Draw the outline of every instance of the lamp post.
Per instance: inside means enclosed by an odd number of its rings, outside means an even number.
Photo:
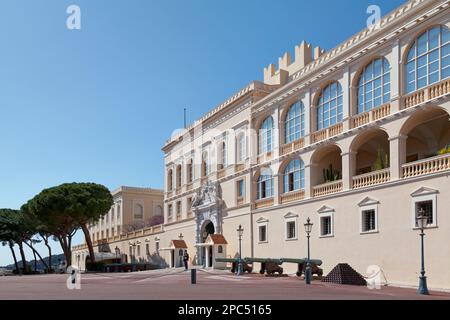
[[[118,262],[118,255],[120,254],[120,250],[117,245],[115,248],[116,260],[117,264]]]
[[[310,260],[310,232],[311,234],[313,224],[311,222],[309,216],[307,220],[307,221],[304,225],[307,236],[307,263],[305,271],[305,283],[309,285],[310,283],[311,285],[311,277],[312,279]]]
[[[238,230],[237,228],[239,243],[239,258],[237,271],[236,275],[240,276],[243,272],[242,257],[241,244],[243,232],[244,230],[240,224]]]
[[[421,240],[421,268],[419,280],[419,284],[418,293],[422,295],[429,295],[428,289],[427,286],[427,280],[425,275],[424,258],[424,235],[425,237],[424,229],[426,228],[428,220],[428,216],[425,213],[425,209],[421,208],[420,207],[419,214],[416,219],[417,223],[418,226],[421,232],[420,234]]]
[[[179,240],[183,240],[184,237],[182,233],[180,233],[178,237],[179,237]]]

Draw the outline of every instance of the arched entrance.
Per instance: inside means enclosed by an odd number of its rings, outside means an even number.
[[[204,244],[209,235],[214,234],[215,234],[215,228],[213,222],[209,220],[206,220],[203,224],[201,231],[201,238],[202,236],[201,242]],[[212,266],[213,264],[213,247],[211,246],[205,246],[203,247],[202,248],[202,263],[205,267],[208,266]]]

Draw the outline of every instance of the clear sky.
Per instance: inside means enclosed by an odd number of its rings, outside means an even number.
[[[183,126],[183,108],[188,107],[188,122],[192,122],[253,80],[262,80],[264,67],[278,61],[278,57],[304,40],[328,50],[336,46],[364,28],[368,17],[366,10],[369,5],[379,5],[383,15],[402,4],[404,0],[123,0],[0,0],[0,208],[18,208],[42,189],[65,182],[94,182],[103,184],[112,189],[122,185],[163,188],[163,155],[160,149],[173,130]],[[76,3],[81,9],[81,30],[66,29],[67,7]],[[0,246],[0,266],[13,262],[9,250]],[[55,252],[61,252],[59,245],[54,244]],[[83,242],[78,233],[75,242]]]

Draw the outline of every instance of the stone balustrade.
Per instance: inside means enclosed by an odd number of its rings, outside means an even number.
[[[255,201],[255,209],[259,209],[268,207],[273,206],[274,202],[274,198],[272,196],[271,198],[267,198],[261,199]]]
[[[442,155],[417,161],[405,164],[402,166],[403,178],[407,178],[412,177],[438,172],[448,170],[450,170],[450,153]]]
[[[305,195],[305,191],[303,190],[298,190],[282,194],[281,197],[281,202],[282,204],[300,200],[304,199]]]
[[[352,178],[352,182],[353,188],[354,189],[371,186],[371,185],[375,185],[387,182],[390,180],[390,169],[388,168],[386,169],[380,170],[356,176]]]
[[[324,196],[330,194],[336,193],[342,191],[343,187],[342,179],[338,181],[336,181],[319,185],[313,187],[313,196],[316,197]]]
[[[428,88],[428,97],[429,99],[433,99],[447,94],[450,93],[450,78]]]

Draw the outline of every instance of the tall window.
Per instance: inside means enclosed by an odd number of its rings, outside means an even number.
[[[143,207],[141,204],[135,204],[134,207],[134,219],[138,220],[142,220],[144,212]]]
[[[180,188],[181,186],[182,175],[181,168],[182,168],[181,165],[178,165],[176,169],[176,188]]]
[[[302,102],[298,101],[290,107],[286,117],[285,124],[285,143],[290,143],[299,139],[304,136],[305,132],[305,119],[304,106]]]
[[[204,177],[209,175],[209,171],[208,156],[207,152],[204,152],[202,156],[202,176]]]
[[[241,133],[238,137],[238,158],[238,162],[242,162],[245,161],[246,153],[246,147],[245,138],[246,140],[245,134]]]
[[[225,141],[223,143],[222,141],[221,152],[221,162],[222,168],[225,168],[227,165],[227,145]]]
[[[173,188],[173,172],[171,168],[168,172],[167,177],[168,189],[170,192]]]
[[[273,178],[270,169],[264,169],[259,177],[257,183],[257,199],[261,199],[268,198],[273,196]]]
[[[269,115],[263,122],[259,131],[259,154],[264,153],[266,153],[272,151],[273,128],[274,126],[273,122],[273,118]]]
[[[187,179],[188,183],[192,182],[193,178],[193,168],[192,159],[190,159],[187,165]]]
[[[342,121],[343,117],[343,93],[342,88],[338,82],[334,82],[327,86],[321,93],[317,110],[317,130],[321,130],[329,127],[338,123]]]
[[[363,113],[390,101],[390,65],[386,58],[379,58],[374,60],[364,68],[359,80],[358,93],[358,113]]]
[[[239,180],[237,183],[237,194],[238,198],[243,198],[245,196],[244,181],[245,180]]]
[[[172,217],[173,213],[173,208],[172,204],[169,204],[168,207],[168,217]]]
[[[450,39],[449,30],[444,26],[436,26],[422,33],[415,41],[408,53],[406,66],[407,88],[407,93],[409,93],[445,79],[450,76]]]
[[[290,162],[285,169],[283,178],[284,186],[284,193],[289,192],[297,190],[305,189],[305,174],[304,165],[303,161],[299,159],[295,159]]]
[[[295,239],[296,237],[296,225],[295,221],[288,221],[286,224],[286,238],[289,240]]]

